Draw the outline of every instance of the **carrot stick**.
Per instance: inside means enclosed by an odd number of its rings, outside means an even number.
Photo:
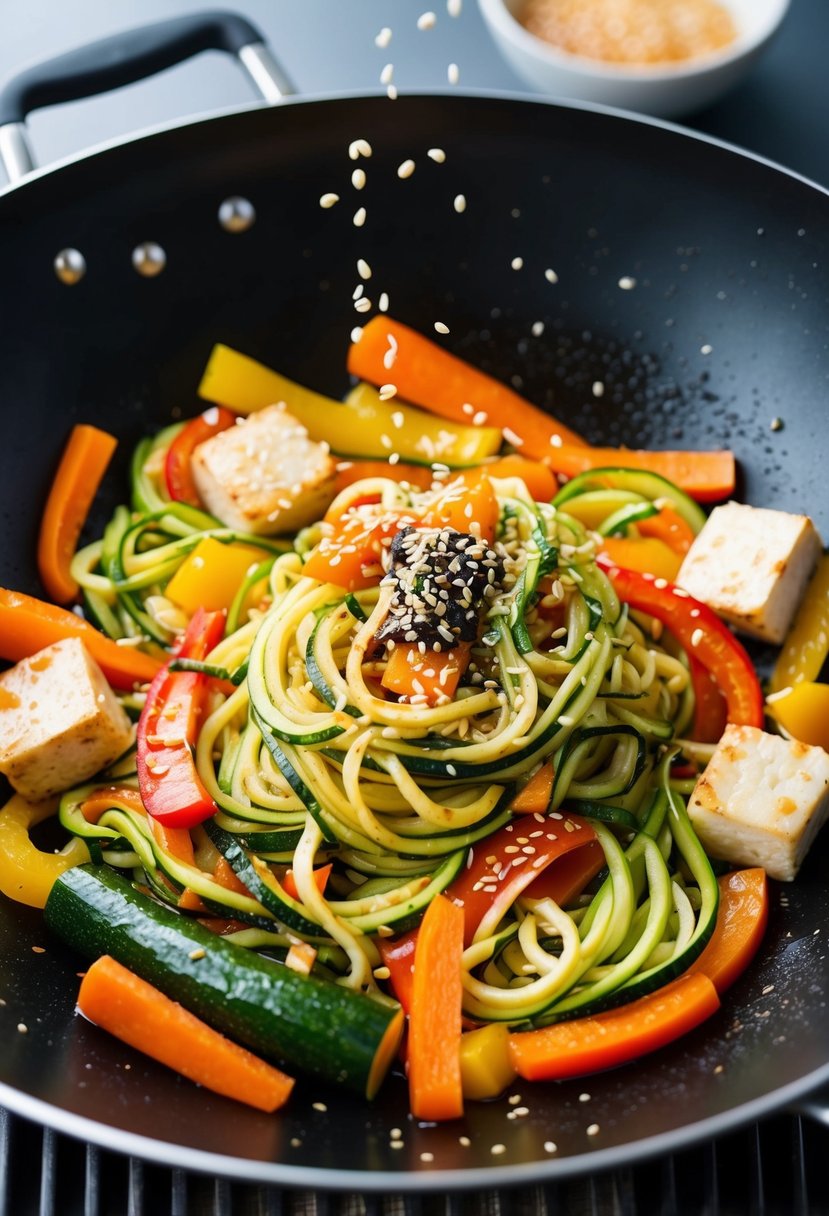
[[[514,813],[523,814],[540,814],[546,811],[551,797],[554,778],[554,770],[552,761],[548,761],[536,772],[515,796],[510,804],[510,808]]]
[[[382,477],[399,483],[406,482],[422,490],[429,490],[434,480],[434,473],[431,467],[404,463],[391,464],[386,461],[376,460],[360,460],[350,461],[338,461],[334,490],[335,495],[356,482],[365,479]]]
[[[270,1113],[285,1104],[293,1088],[294,1080],[221,1034],[105,954],[91,965],[82,979],[77,1007],[88,1019],[131,1046],[210,1090]]]
[[[712,981],[718,993],[725,991],[747,967],[762,941],[768,918],[768,895],[766,873],[762,868],[756,867],[730,873],[719,878],[720,900],[714,933],[702,953],[689,970],[702,973]]]
[[[717,501],[728,497],[735,489],[735,463],[733,453],[728,450],[698,451],[654,451],[617,448],[577,446],[568,443],[547,450],[544,462],[557,473],[570,478],[587,471],[603,468],[626,468],[644,470],[658,474],[671,481],[692,497],[701,502]]]
[[[398,695],[412,696],[418,694],[426,696],[428,705],[436,705],[442,696],[451,699],[454,695],[460,679],[470,660],[471,644],[462,642],[452,649],[438,652],[430,651],[421,656],[417,643],[398,643],[390,654],[382,680],[382,687]]]
[[[79,586],[70,573],[70,566],[80,533],[95,495],[117,445],[117,440],[111,435],[93,426],[81,424],[74,426],[63,453],[48,496],[41,521],[37,557],[39,573],[46,592],[51,599],[61,603],[71,602],[78,594]]]
[[[541,459],[551,453],[553,440],[576,446],[584,442],[577,434],[503,384],[446,351],[414,330],[384,315],[372,318],[363,329],[359,342],[351,344],[348,357],[348,372],[377,385],[393,381],[401,398],[442,417],[468,425],[471,416],[464,405],[474,406],[471,418],[483,413],[482,423],[507,429],[505,437],[512,444],[515,437],[523,455]],[[394,361],[389,369],[385,360],[390,350],[396,351]]]
[[[686,974],[661,989],[625,1006],[590,1017],[551,1025],[538,1030],[513,1034],[510,1039],[510,1052],[513,1064],[518,1074],[528,1080],[556,1080],[600,1071],[635,1059],[659,1048],[693,1029],[719,1007],[717,991],[708,977],[701,974]]]
[[[231,866],[224,857],[220,857],[215,866],[212,877],[219,886],[229,891],[250,897],[251,893],[238,877]]]
[[[96,789],[83,800],[80,807],[81,812],[88,823],[97,824],[102,814],[110,808],[124,807],[139,813],[146,813],[139,791],[133,787],[113,785]]]
[[[538,502],[548,502],[558,493],[558,485],[550,468],[538,460],[532,460],[516,454],[508,454],[482,466],[483,470],[489,477],[502,478],[517,477],[524,481],[533,499]]]
[[[314,881],[320,893],[324,894],[325,888],[332,869],[332,863],[327,864],[314,870]],[[283,890],[294,899],[299,900],[299,894],[292,869],[288,869],[282,881]]]
[[[670,506],[664,505],[657,515],[638,521],[636,527],[642,536],[661,539],[682,558],[688,552],[694,539],[694,532],[686,521]]]
[[[154,837],[159,846],[178,860],[190,866],[195,866],[195,859],[192,839],[188,829],[170,827],[154,817],[149,817],[149,824]]]
[[[27,595],[0,587],[0,657],[11,662],[17,662],[66,637],[78,637],[99,665],[110,684],[119,689],[132,690],[135,685],[150,682],[162,666],[161,660],[129,647],[122,647],[72,612]]]
[[[440,1121],[459,1117],[464,1113],[460,1061],[462,983],[461,972],[464,919],[463,910],[444,896],[438,894],[428,907],[420,927],[417,940],[408,1043],[410,1105],[413,1115],[419,1119]]]

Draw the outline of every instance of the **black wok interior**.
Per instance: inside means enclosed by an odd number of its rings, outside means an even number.
[[[124,494],[124,475],[133,442],[159,425],[199,409],[194,390],[212,343],[222,340],[320,390],[342,395],[359,256],[374,270],[367,295],[388,291],[392,316],[432,333],[435,319],[450,326],[446,346],[509,382],[596,442],[663,447],[732,446],[740,459],[740,495],[752,503],[809,512],[829,539],[825,405],[829,373],[829,200],[824,192],[760,162],[656,124],[597,112],[508,99],[414,97],[329,100],[245,111],[133,141],[50,173],[0,197],[0,401],[0,583],[38,593],[33,557],[40,507],[69,427],[80,420],[113,429],[124,439],[90,528],[94,531]],[[305,1084],[283,1116],[264,1117],[211,1097],[116,1044],[73,1015],[79,962],[46,936],[39,913],[0,905],[0,1102],[83,1136],[178,1164],[287,1183],[374,1188],[463,1185],[512,1181],[609,1165],[716,1132],[787,1102],[829,1077],[829,964],[826,958],[829,851],[824,835],[794,886],[773,888],[770,928],[759,960],[700,1031],[635,1066],[576,1083],[514,1087],[531,1113],[509,1121],[507,1101],[471,1105],[464,1126],[419,1127],[407,1117],[405,1083],[395,1076],[373,1106]],[[229,235],[216,222],[220,202],[232,194],[249,198],[258,216],[249,232]],[[66,246],[81,250],[89,268],[80,284],[66,287],[53,274],[53,257]],[[132,248],[156,240],[168,254],[164,273],[146,280],[131,267]],[[348,143],[359,136],[374,145],[363,193],[352,190]],[[413,177],[401,182],[395,167],[410,156],[418,163]],[[403,1129],[404,1149],[390,1149],[390,1128]],[[327,190],[342,196],[330,211],[317,204]],[[424,156],[436,144],[448,154],[442,166]],[[364,228],[351,223],[360,204],[368,210]],[[465,214],[452,209],[457,193],[467,196]]]

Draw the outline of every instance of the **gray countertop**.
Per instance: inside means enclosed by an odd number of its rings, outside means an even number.
[[[302,94],[376,89],[383,64],[392,60],[399,89],[445,87],[447,63],[459,63],[462,87],[530,91],[503,60],[485,28],[475,0],[465,0],[460,19],[448,18],[443,0],[240,0],[232,6],[258,24]],[[824,50],[829,43],[829,1],[794,0],[781,32],[746,81],[716,106],[685,119],[686,124],[746,147],[820,182],[829,184],[829,125],[825,121],[829,93]],[[127,132],[251,100],[250,87],[235,64],[222,55],[211,53],[110,95],[36,113],[28,126],[41,164]],[[26,5],[4,0],[0,7],[0,80],[5,80],[20,66],[128,27],[211,6],[208,0],[46,0],[32,0]],[[423,33],[415,26],[419,13],[432,6],[440,17],[434,29]],[[382,26],[390,26],[395,34],[388,50],[377,49],[373,39]]]

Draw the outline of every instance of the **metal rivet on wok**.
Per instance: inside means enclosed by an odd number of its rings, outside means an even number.
[[[67,285],[73,285],[77,283],[84,277],[87,268],[85,258],[76,248],[64,248],[54,258],[53,266],[56,275],[60,281]]]
[[[240,196],[230,196],[221,203],[218,213],[219,224],[228,232],[233,233],[244,232],[251,228],[256,219],[255,209],[249,200]]]
[[[166,264],[166,254],[162,247],[155,242],[144,242],[134,249],[132,255],[132,263],[135,270],[144,277],[153,277],[161,273]]]

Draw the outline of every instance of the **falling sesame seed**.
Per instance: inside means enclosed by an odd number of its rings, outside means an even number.
[[[500,1155],[506,1152],[506,1146],[503,1144],[493,1144],[490,1151],[492,1155]]]
[[[366,139],[356,139],[350,143],[348,151],[349,159],[356,160],[361,156],[368,158],[372,156],[372,148]]]
[[[369,280],[372,276],[372,271],[368,263],[363,258],[359,258],[357,262],[357,267],[358,273],[363,280]]]
[[[579,1102],[584,1103],[591,1101],[591,1094],[585,1092],[579,1093]]]
[[[620,289],[627,291],[634,289],[636,287],[637,283],[636,279],[631,276],[622,276],[618,281],[618,285]]]
[[[393,1140],[397,1140],[402,1139],[402,1133],[401,1128],[395,1127],[390,1130],[389,1136]]]
[[[430,1152],[422,1152],[420,1155],[420,1160],[425,1163],[430,1163],[434,1161],[434,1154]]]
[[[444,322],[440,321],[434,322],[434,327],[435,331],[439,333],[444,335],[449,334],[450,331],[448,326]]]
[[[603,381],[598,380],[593,382],[592,389],[593,397],[600,398],[604,395],[605,387]]]
[[[557,1150],[557,1146],[555,1142],[549,1141],[545,1141],[543,1146],[545,1151],[549,1153],[555,1153]]]
[[[547,268],[544,273],[546,279],[550,284],[555,284],[559,281],[557,273],[551,268]]]
[[[365,224],[366,218],[366,209],[361,206],[353,216],[353,224],[357,227],[361,227]]]
[[[588,1136],[594,1136],[598,1134],[600,1130],[600,1124],[594,1123],[587,1126],[586,1132]]]
[[[352,300],[358,300],[363,296],[364,292],[364,285],[361,283],[356,286],[352,294]]]
[[[455,63],[449,63],[447,71],[447,77],[450,85],[457,85],[460,77],[459,66]]]
[[[512,259],[510,264],[512,269],[517,271],[523,268],[524,263],[522,257],[518,256]]]
[[[319,204],[323,209],[329,209],[335,205],[339,200],[339,195],[333,192],[327,192],[320,197]]]
[[[700,349],[700,353],[705,356],[706,356],[712,353],[713,347],[709,344],[705,343]]]
[[[483,411],[478,411],[472,418],[473,425],[478,426],[482,426],[487,422],[488,416],[487,412]]]
[[[459,214],[465,212],[467,204],[466,196],[462,193],[455,196],[453,203],[454,210]]]
[[[396,100],[398,96],[398,92],[397,87],[393,84],[389,84],[387,87],[387,96],[389,100]]]
[[[391,63],[387,63],[383,68],[380,74],[380,83],[385,86],[392,82],[394,70],[394,65]]]
[[[394,1140],[390,1142],[389,1147],[393,1149],[402,1149],[404,1146],[404,1142],[401,1140]]]
[[[312,1104],[313,1109],[321,1113],[326,1113],[328,1109],[326,1104],[320,1101],[317,1101]]]
[[[436,25],[437,19],[436,14],[432,11],[428,11],[421,14],[417,20],[417,26],[418,30],[425,31],[431,29]]]
[[[17,1029],[19,1033],[24,1034],[28,1034],[28,1026],[24,1023],[21,1022],[17,1024]]]
[[[524,441],[520,436],[509,427],[503,427],[502,431],[505,441],[515,447],[519,447],[523,445]]]
[[[427,150],[427,156],[436,163],[443,164],[446,159],[446,154],[443,149],[437,147]]]
[[[383,359],[383,364],[386,369],[390,370],[396,360],[398,348],[398,344],[396,339],[393,334],[387,334],[387,340],[389,344],[388,348],[384,354]]]
[[[415,162],[411,159],[407,159],[398,166],[397,175],[400,179],[407,179],[412,176],[415,170]]]
[[[381,400],[385,401],[390,399],[396,395],[397,391],[397,386],[390,383],[386,383],[379,388],[378,394]]]
[[[382,292],[379,298],[378,307],[380,312],[387,313],[389,306],[389,297],[386,292]]]
[[[363,296],[354,302],[354,309],[362,313],[370,311],[372,307],[372,303],[368,298]]]
[[[351,176],[352,187],[357,190],[361,190],[365,187],[366,181],[366,172],[361,168],[359,167],[354,169]]]
[[[463,1135],[459,1137],[458,1143],[463,1147],[468,1147],[471,1145],[471,1141],[469,1137]]]
[[[537,321],[533,323],[531,328],[532,336],[539,337],[543,334],[545,326],[543,321]]]
[[[388,27],[383,27],[375,37],[375,45],[382,50],[388,46],[392,39],[392,30]]]
[[[457,777],[457,771],[455,767],[450,764],[446,764],[446,770],[449,775],[453,777]]]
[[[351,331],[350,336],[352,343],[357,343],[361,340],[363,333],[363,329],[359,326],[355,326]]]
[[[462,10],[462,0],[447,0],[447,12],[450,17],[455,18],[460,17]]]

